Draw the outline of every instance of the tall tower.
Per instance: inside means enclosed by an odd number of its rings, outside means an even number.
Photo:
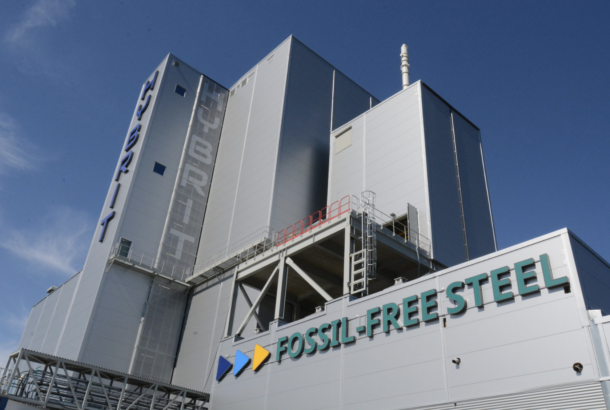
[[[341,125],[377,104],[378,100],[295,38],[291,36],[245,74],[230,90],[225,124],[223,128],[216,169],[210,193],[210,199],[198,254],[198,264],[204,264],[207,259],[245,238],[257,239],[266,233],[265,228],[278,231],[326,205],[326,194],[328,179],[328,136],[331,130]]]
[[[170,54],[148,78],[138,96],[136,105],[103,208],[99,224],[92,242],[84,268],[76,276],[52,293],[33,309],[21,342],[22,347],[163,381],[170,381],[189,286],[181,282],[194,263],[226,105],[227,90]]]

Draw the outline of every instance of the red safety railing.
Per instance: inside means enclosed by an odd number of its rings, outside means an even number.
[[[326,223],[350,210],[350,196],[348,195],[321,209],[281,231],[277,232],[276,244],[278,247]]]

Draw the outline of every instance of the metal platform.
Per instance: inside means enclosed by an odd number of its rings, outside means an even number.
[[[188,287],[184,280],[189,270],[178,268],[175,265],[167,264],[163,261],[161,262],[156,258],[145,254],[120,243],[116,243],[111,250],[108,261],[109,265],[116,263],[116,264],[130,268],[153,277],[160,277],[165,279]]]
[[[185,282],[192,286],[199,284],[217,275],[230,270],[239,265],[260,255],[276,248],[277,244],[276,238],[277,234],[268,227],[264,227],[233,244],[226,249],[203,260],[198,262],[196,266],[189,270]]]
[[[327,211],[319,212],[278,233],[275,245],[248,259],[235,264],[228,318],[224,336],[242,337],[248,323],[252,318],[258,322],[255,331],[265,331],[270,320],[281,320],[287,323],[303,318],[323,308],[325,303],[348,294],[354,297],[363,297],[395,285],[397,279],[404,281],[412,280],[443,267],[430,258],[430,241],[394,218],[386,215],[371,206],[365,211],[359,206],[358,198],[352,197],[353,202],[330,207]],[[355,255],[362,253],[363,216],[368,218],[369,236],[373,236],[375,241],[375,276],[365,274],[361,279],[366,285],[355,290],[353,284],[359,280],[358,271],[353,265]],[[237,299],[244,301],[250,309],[245,317],[236,314]],[[259,291],[255,302],[246,296],[244,285]]]
[[[141,410],[207,410],[204,406],[211,399],[209,394],[94,366],[25,349],[21,349],[10,356],[9,361],[0,378],[0,394],[11,400],[43,408],[56,409],[74,409],[79,410],[92,409]]]

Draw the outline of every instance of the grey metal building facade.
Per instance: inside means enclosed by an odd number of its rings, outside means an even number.
[[[322,409],[498,409],[502,408],[607,409],[610,398],[609,303],[610,265],[566,228],[498,252],[479,128],[420,80],[381,102],[291,35],[227,89],[171,54],[149,76],[141,89],[83,271],[50,292],[32,311],[19,346],[0,376],[0,406],[75,409]]]

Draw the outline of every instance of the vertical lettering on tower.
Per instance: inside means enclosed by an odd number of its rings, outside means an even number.
[[[99,238],[99,242],[103,242],[109,225],[116,214],[116,210],[112,210],[115,206],[118,197],[120,185],[120,180],[122,176],[129,173],[129,168],[135,156],[134,150],[137,144],[142,128],[142,119],[144,114],[150,106],[159,71],[155,71],[151,79],[147,81],[143,87],[142,92],[138,100],[136,113],[132,122],[137,122],[130,129],[118,167],[114,178],[115,186],[111,188],[113,193],[108,207],[111,211],[107,215],[103,216],[100,222],[101,230]],[[144,104],[141,100],[145,100]]]
[[[179,279],[184,279],[184,273],[194,266],[212,177],[228,95],[228,90],[206,77],[202,76],[186,139],[182,158],[159,251],[157,269],[166,275]]]

